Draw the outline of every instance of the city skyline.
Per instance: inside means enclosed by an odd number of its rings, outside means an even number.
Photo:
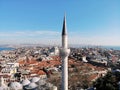
[[[0,18],[0,43],[3,44],[19,44],[23,43],[38,44],[51,44],[55,45],[60,44],[60,38],[63,20],[64,13],[66,12],[67,26],[68,31],[69,29],[69,44],[73,44],[92,45],[113,45],[120,46],[120,42],[119,41],[120,37],[119,32],[120,34],[120,1],[118,0],[103,0],[99,1],[91,0],[73,0],[65,0],[67,1],[62,0],[58,1],[52,0],[51,1],[45,0],[22,0],[18,1],[14,0],[1,0],[0,3],[0,13],[1,11]]]

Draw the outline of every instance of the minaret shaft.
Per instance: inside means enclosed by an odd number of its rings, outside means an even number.
[[[63,25],[62,34],[62,48],[60,52],[61,52],[62,64],[62,90],[68,90],[68,58],[70,50],[69,48],[68,50],[68,39],[67,35],[66,22],[66,17],[64,17]]]
[[[62,63],[62,90],[68,90],[68,57],[64,57],[66,58],[63,58]]]
[[[68,48],[68,40],[67,35],[63,35],[62,38],[62,48]]]

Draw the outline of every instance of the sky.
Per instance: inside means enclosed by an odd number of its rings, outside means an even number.
[[[60,45],[61,43],[61,37],[62,27],[64,15],[66,12],[67,28],[68,34],[69,44],[92,45],[109,45],[120,46],[120,0],[0,0],[0,44],[41,44],[56,45]]]

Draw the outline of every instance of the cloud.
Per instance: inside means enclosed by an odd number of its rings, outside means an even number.
[[[119,43],[120,38],[120,34],[119,36],[120,31],[120,27],[116,27],[108,26],[110,27],[103,28],[99,28],[95,30],[92,30],[94,32],[90,32],[91,30],[88,30],[88,33],[87,31],[83,32],[77,30],[76,32],[69,32],[69,43],[72,44],[83,44],[84,45],[85,44],[90,45],[88,44],[93,45],[111,45],[120,46],[120,41]]]
[[[59,36],[60,33],[56,31],[44,30],[38,30],[36,31],[23,31],[9,32],[1,32],[0,35],[0,43],[2,43],[9,44],[7,43],[11,44],[26,43],[35,43],[33,44],[37,43],[48,44],[53,44],[57,43],[57,45],[60,41],[59,42],[60,36],[59,38],[60,34]]]
[[[2,32],[0,33],[0,37],[13,37],[26,36],[31,36],[44,35],[49,35],[47,36],[54,35],[58,35],[60,33],[56,31],[52,31],[40,30],[36,31],[32,30],[34,31],[23,31],[9,32]]]
[[[53,44],[53,45],[57,44],[61,44],[61,33],[56,31],[44,30],[38,30],[36,31],[24,31],[8,32],[1,32],[0,35],[0,43],[32,43],[36,44],[34,43],[49,44]],[[69,44],[81,44],[86,45],[84,44],[91,45],[120,45],[119,39],[120,39],[119,33],[120,33],[118,30],[120,28],[109,28],[105,29],[102,29],[102,31],[98,31],[98,33],[94,32],[93,33],[91,32],[79,32],[81,31],[71,32],[69,30],[68,35]]]
[[[118,36],[111,35],[109,36],[110,35],[106,36],[108,35],[104,36],[95,36],[97,35],[89,37],[79,36],[69,37],[69,43],[72,44],[77,44],[90,45],[107,45],[107,46],[111,45],[120,46],[120,42],[119,41],[120,37]]]
[[[59,32],[53,31],[36,31],[33,33],[41,35],[42,34],[51,35],[55,35],[59,34]]]

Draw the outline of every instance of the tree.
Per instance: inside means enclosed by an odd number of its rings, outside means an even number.
[[[95,81],[93,85],[95,86],[93,87],[96,87],[96,90],[118,90],[117,79],[117,77],[113,74],[110,72],[108,72],[107,75],[96,80],[96,83]]]

